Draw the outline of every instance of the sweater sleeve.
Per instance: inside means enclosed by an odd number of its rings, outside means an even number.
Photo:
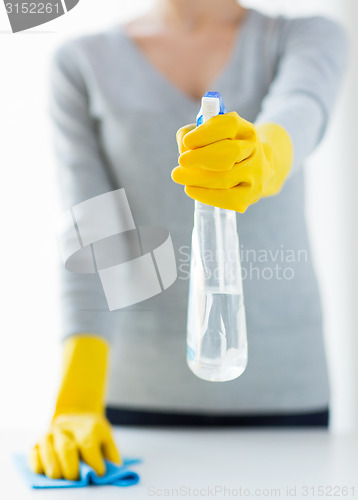
[[[57,166],[57,180],[60,194],[61,212],[70,209],[75,205],[96,196],[114,190],[110,177],[110,173],[102,154],[98,137],[96,120],[91,116],[90,110],[91,104],[87,90],[79,51],[74,42],[67,42],[55,52],[51,62],[50,73],[50,95],[49,110],[52,126],[54,148]],[[62,327],[63,338],[74,334],[89,333],[98,334],[110,340],[114,325],[114,313],[110,313],[98,274],[79,274],[66,270],[62,261],[60,267],[60,291]],[[66,238],[61,233],[59,238]]]
[[[292,140],[294,149],[294,162],[291,174],[301,165],[305,159],[316,147],[324,136],[346,65],[348,43],[345,31],[339,24],[325,17],[317,16],[307,18],[285,19],[282,28],[278,45],[278,53],[275,76],[268,93],[263,101],[256,123],[274,122],[280,125],[288,132]]]

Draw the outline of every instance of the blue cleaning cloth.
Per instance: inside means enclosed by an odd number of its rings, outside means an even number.
[[[34,473],[28,468],[26,456],[22,455],[15,455],[14,460],[17,468],[24,480],[33,488],[38,489],[61,488],[76,488],[94,485],[107,485],[123,487],[134,485],[139,482],[139,475],[127,468],[130,465],[140,463],[141,459],[123,459],[123,465],[118,465],[105,460],[106,468],[106,473],[102,476],[98,476],[93,469],[83,462],[80,462],[80,478],[76,481],[72,481],[61,479],[51,479],[44,475]]]

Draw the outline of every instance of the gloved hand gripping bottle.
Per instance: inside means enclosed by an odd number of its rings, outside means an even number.
[[[195,201],[194,224],[192,235],[191,261],[187,329],[187,364],[194,374],[202,379],[210,381],[228,381],[239,377],[245,370],[247,363],[247,339],[245,314],[236,215],[235,211],[221,209]],[[197,126],[215,116],[227,112],[224,106],[219,92],[207,92],[202,99],[201,108],[197,117]]]

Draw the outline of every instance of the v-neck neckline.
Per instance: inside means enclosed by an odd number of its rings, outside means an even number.
[[[126,33],[124,25],[117,25],[114,29],[118,30],[127,44],[150,74],[156,79],[158,83],[166,88],[178,98],[188,103],[196,108],[200,107],[200,103],[201,99],[197,99],[186,92],[169,79],[165,73],[155,66],[139,47],[130,36]],[[244,18],[237,29],[232,46],[230,54],[225,65],[219,71],[210,84],[208,90],[216,90],[220,88],[221,82],[225,80],[235,66],[242,50],[244,36],[255,9],[247,8]]]

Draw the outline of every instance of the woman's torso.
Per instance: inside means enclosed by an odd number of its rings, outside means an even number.
[[[107,32],[80,39],[77,43],[85,57],[85,77],[88,87],[90,112],[98,123],[98,136],[113,179],[113,189],[124,187],[137,226],[162,226],[170,232],[177,260],[178,278],[168,290],[143,302],[108,314],[116,314],[116,331],[114,335],[108,401],[109,405],[137,409],[222,414],[269,413],[315,410],[326,407],[329,399],[328,379],[323,342],[320,300],[310,254],[304,215],[304,186],[302,169],[290,177],[281,193],[275,197],[263,199],[238,216],[238,228],[241,246],[248,334],[249,356],[248,366],[242,377],[224,384],[208,383],[195,377],[186,365],[185,346],[190,242],[193,219],[193,201],[184,194],[182,187],[173,183],[169,174],[177,161],[176,130],[184,124],[194,121],[200,103],[174,86],[148,62],[121,27],[115,27]],[[217,90],[222,93],[227,109],[236,111],[247,120],[254,122],[275,74],[278,54],[277,50],[281,20],[269,18],[250,10],[237,39],[230,59],[209,90]]]

